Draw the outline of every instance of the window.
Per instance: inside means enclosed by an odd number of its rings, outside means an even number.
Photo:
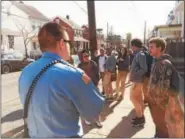
[[[36,42],[33,42],[33,49],[36,50],[37,49]]]
[[[3,36],[1,34],[1,46],[3,43]]]
[[[9,48],[12,48],[13,50],[14,46],[14,36],[12,35],[8,35]]]
[[[16,53],[13,54],[15,59],[23,59],[24,57],[25,56],[21,53],[14,52]]]

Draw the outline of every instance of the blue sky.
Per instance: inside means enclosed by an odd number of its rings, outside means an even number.
[[[104,33],[106,34],[106,30],[107,22],[108,22],[110,27],[111,25],[113,29],[113,32],[120,35],[124,37],[127,32],[131,32],[133,37],[136,37],[143,38],[144,21],[146,20],[147,22],[147,30],[150,29],[150,30],[156,25],[166,24],[168,13],[173,9],[175,5],[175,1],[96,1],[95,3],[96,15],[96,24],[97,28],[103,28]],[[58,15],[65,17],[67,15],[69,15],[71,19],[81,26],[81,25],[86,24],[88,24],[88,17],[86,12],[83,12],[87,10],[87,6],[86,1],[76,1],[76,3],[73,1],[24,1],[25,4],[28,4],[33,6],[40,10],[45,15],[50,18],[54,17]],[[77,4],[84,9],[85,10],[83,11],[82,9],[77,6]]]

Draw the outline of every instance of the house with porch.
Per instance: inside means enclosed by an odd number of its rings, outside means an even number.
[[[166,25],[161,25],[155,26],[152,32],[151,32],[149,37],[155,36],[167,38],[171,39],[175,39],[184,38],[184,1],[182,1],[176,0],[173,10],[169,13],[167,20]]]
[[[70,18],[68,14],[65,18],[60,16],[57,16],[52,19],[52,21],[54,21],[58,23],[65,28],[69,35],[69,39],[71,42],[70,47],[71,45],[71,53],[75,53],[81,49],[88,48],[89,46],[89,40],[85,39],[83,36],[83,29],[77,24],[72,20]]]
[[[17,50],[26,55],[29,56],[33,54],[35,55],[39,55],[41,54],[40,50],[38,46],[37,38],[37,34],[40,27],[45,23],[49,21],[49,19],[35,8],[32,6],[24,4],[22,1],[17,2],[15,1],[3,1],[2,4],[2,9],[1,14],[2,16],[1,20],[2,26],[1,24],[2,29],[1,36],[1,51],[3,51],[7,52],[10,50]]]
[[[104,37],[105,36],[101,33],[102,29],[97,29],[96,31],[97,45],[97,49],[98,51],[101,47],[105,47],[106,43]],[[89,27],[87,25],[83,25],[82,27],[83,31],[83,37],[88,40],[90,40],[89,31]],[[87,46],[86,44],[86,48],[89,49],[90,46],[89,45]]]
[[[166,38],[173,39],[181,38],[182,24],[170,24],[168,25],[163,25],[155,26],[153,31],[154,35],[153,33],[154,36]]]

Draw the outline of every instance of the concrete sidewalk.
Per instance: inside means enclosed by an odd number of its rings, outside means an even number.
[[[121,102],[115,101],[110,103],[106,103],[105,106],[104,110],[101,116],[102,116],[103,126],[101,129],[96,128],[96,126],[90,127],[89,127],[84,124],[84,129],[85,133],[84,138],[149,138],[153,137],[155,132],[155,128],[152,120],[151,117],[148,107],[145,108],[145,111],[146,123],[144,127],[145,128],[135,128],[131,126],[131,119],[135,116],[135,112],[133,108],[133,106],[129,98],[130,96],[130,84],[127,84],[126,87],[125,94],[125,98]]]
[[[82,137],[87,138],[150,138],[154,136],[155,127],[152,121],[150,113],[147,107],[146,106],[145,113],[146,119],[146,123],[144,128],[133,128],[130,123],[133,116],[134,118],[135,114],[135,111],[133,110],[133,106],[129,99],[129,92],[130,86],[128,83],[126,86],[125,95],[125,99],[120,102],[114,101],[110,103],[107,102],[103,111],[101,115],[103,124],[103,127],[100,129],[96,128],[96,126],[90,126],[90,127],[83,124],[85,135]],[[20,105],[19,98],[18,98],[7,104],[3,106],[2,124],[1,129],[2,133],[2,137],[13,137],[23,129],[22,112],[22,106]]]

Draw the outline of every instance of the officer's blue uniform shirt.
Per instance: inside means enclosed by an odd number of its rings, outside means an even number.
[[[30,137],[69,137],[78,135],[82,136],[83,134],[80,116],[84,118],[90,119],[94,118],[99,115],[102,110],[104,102],[103,98],[100,94],[95,86],[91,82],[87,84],[82,80],[83,71],[73,68],[64,64],[56,64],[47,70],[44,74],[38,81],[34,91],[30,102],[27,122],[28,122],[29,133]],[[42,55],[40,59],[31,64],[24,68],[19,80],[19,91],[20,97],[22,104],[24,104],[27,92],[34,78],[41,70],[44,66],[54,60],[61,59],[60,57],[52,53],[47,52]]]

